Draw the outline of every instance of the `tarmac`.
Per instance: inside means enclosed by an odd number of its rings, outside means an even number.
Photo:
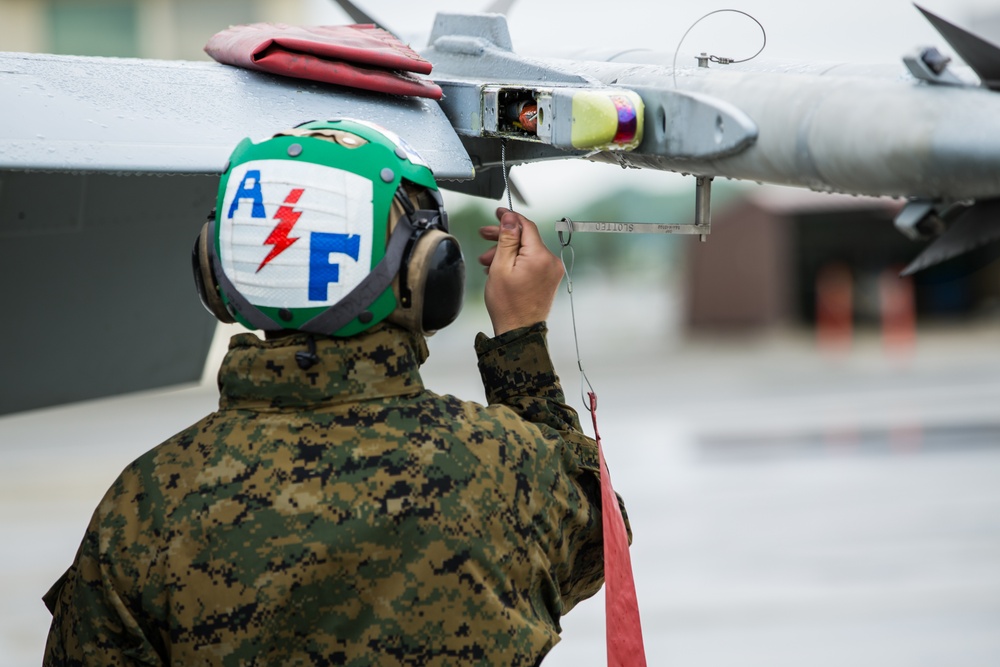
[[[626,500],[635,537],[631,550],[648,663],[676,667],[845,667],[996,667],[1000,654],[1000,320],[943,328],[921,324],[913,349],[885,349],[877,331],[859,331],[845,350],[821,350],[807,330],[781,329],[750,338],[693,337],[682,333],[670,293],[636,295],[608,286],[576,290],[579,342],[588,378],[599,394],[598,422],[615,487]],[[38,665],[50,617],[39,598],[72,560],[92,510],[118,472],[136,456],[215,408],[214,369],[199,386],[141,393],[0,418],[0,447],[6,460],[0,474],[0,667]],[[433,390],[482,401],[471,337],[488,324],[484,310],[470,307],[459,324],[433,337],[424,381]],[[562,639],[543,665],[605,665],[604,607],[601,593],[564,616]],[[550,345],[570,401],[583,411],[569,306],[562,296],[551,318]],[[207,367],[217,368],[224,333]]]

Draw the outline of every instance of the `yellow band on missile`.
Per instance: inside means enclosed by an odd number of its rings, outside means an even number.
[[[572,104],[571,142],[574,148],[586,150],[633,150],[642,141],[644,106],[638,94],[628,90],[604,91],[579,91],[573,95]]]

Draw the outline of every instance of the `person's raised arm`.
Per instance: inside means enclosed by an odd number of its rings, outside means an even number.
[[[495,335],[541,322],[547,318],[563,275],[562,263],[545,245],[534,222],[505,208],[498,208],[496,214],[500,225],[480,228],[482,238],[498,243],[478,258],[486,268],[488,275],[485,291],[485,301],[493,326]]]
[[[497,242],[478,259],[486,268],[485,302],[494,328],[494,338],[478,337],[476,345],[488,403],[506,405],[527,420],[553,428],[568,437],[582,437],[577,413],[567,405],[546,345],[547,319],[563,274],[562,263],[545,245],[534,222],[505,208],[498,208],[496,214],[500,225],[480,228],[482,238]]]
[[[596,443],[582,432],[577,414],[567,403],[545,344],[546,321],[563,275],[562,263],[544,244],[534,223],[518,214],[501,207],[496,212],[501,225],[481,228],[481,237],[497,243],[478,259],[488,272],[484,299],[495,330],[494,340],[477,339],[481,371],[489,405],[512,410],[543,435],[537,451],[558,444],[556,453],[546,461],[561,472],[552,483],[539,486],[544,498],[537,505],[551,510],[539,513],[532,525],[551,527],[539,531],[544,535],[557,535],[556,539],[546,540],[546,550],[559,586],[559,614],[566,613],[581,600],[593,595],[603,583],[603,547],[599,477],[599,457]],[[549,521],[554,507],[559,518]],[[535,464],[529,456],[523,460]]]

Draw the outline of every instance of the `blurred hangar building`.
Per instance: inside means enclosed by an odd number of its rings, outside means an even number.
[[[845,293],[853,324],[878,326],[887,309],[885,286],[897,282],[912,294],[913,315],[922,322],[957,322],[1000,314],[1000,244],[994,244],[906,279],[897,277],[924,247],[899,233],[892,222],[904,203],[898,200],[825,194],[787,188],[766,187],[750,190],[728,202],[713,215],[711,234],[705,244],[691,238],[685,247],[686,321],[691,330],[748,331],[788,325],[815,325],[830,289]]]

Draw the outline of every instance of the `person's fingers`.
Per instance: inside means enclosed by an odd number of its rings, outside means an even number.
[[[544,242],[541,237],[539,230],[534,222],[520,214],[503,207],[498,207],[495,212],[498,220],[502,221],[505,216],[513,216],[521,232],[520,245],[530,247],[544,246]],[[489,240],[497,240],[502,229],[498,226],[496,227],[484,227],[480,229],[481,235]]]
[[[521,231],[520,244],[529,248],[533,248],[545,245],[542,239],[536,224],[532,221],[520,215]]]
[[[501,266],[512,267],[516,260],[521,244],[521,231],[520,216],[505,209],[498,209],[496,213],[500,214],[500,229],[493,261],[495,265],[498,261]]]
[[[496,251],[496,246],[490,248],[485,252],[479,256],[478,260],[480,264],[488,267],[492,264]]]
[[[500,230],[499,225],[493,225],[489,226],[486,226],[479,228],[479,233],[482,238],[488,241],[495,241],[499,238]]]

